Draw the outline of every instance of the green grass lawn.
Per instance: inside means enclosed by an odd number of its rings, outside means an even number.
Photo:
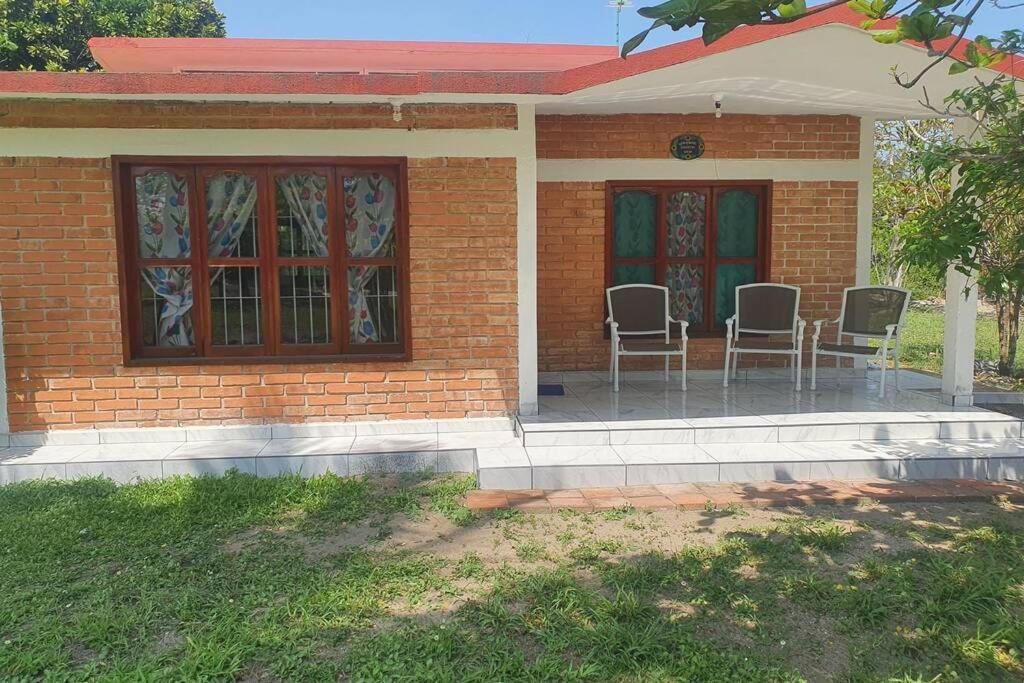
[[[26,483],[0,488],[0,673],[3,680],[348,680],[835,681],[1018,681],[1024,675],[1024,514],[1007,503],[757,510],[567,513],[537,516],[506,512],[476,518],[460,502],[471,478],[362,480],[332,477],[259,479],[237,474],[223,478],[175,479],[119,487],[102,480]]]
[[[901,363],[905,366],[941,373],[944,329],[944,313],[912,310],[907,313],[907,325],[902,337],[901,356]],[[994,362],[998,360],[998,333],[995,318],[979,315],[976,336],[976,359]],[[1018,353],[1016,367],[1019,373],[1024,373],[1024,353]],[[984,377],[987,382],[992,377]]]

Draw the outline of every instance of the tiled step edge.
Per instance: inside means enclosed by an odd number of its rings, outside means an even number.
[[[7,444],[0,433],[0,446],[87,445],[126,443],[180,442],[286,438],[305,438],[347,436],[354,437],[411,434],[440,434],[465,432],[510,431],[514,429],[513,417],[477,418],[426,420],[403,420],[368,422],[337,422],[253,425],[235,425],[158,428],[58,430],[11,433]]]
[[[752,508],[822,505],[858,504],[865,500],[886,503],[906,503],[977,502],[998,499],[1019,503],[1024,502],[1024,483],[962,480],[899,482],[871,480],[855,482],[825,481],[802,484],[737,484],[668,485],[574,489],[553,491],[531,490],[482,490],[468,492],[466,503],[469,508],[477,512],[508,508],[534,512],[552,512],[565,509],[583,512],[628,508],[643,510],[673,509],[692,510],[722,509],[731,507]]]

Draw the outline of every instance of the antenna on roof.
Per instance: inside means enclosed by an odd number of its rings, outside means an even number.
[[[620,40],[620,22],[622,10],[633,6],[632,0],[608,0],[608,7],[616,9],[616,43],[617,47],[621,47]]]

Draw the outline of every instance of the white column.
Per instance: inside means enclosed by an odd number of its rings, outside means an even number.
[[[873,169],[875,150],[874,133],[875,119],[863,116],[860,121],[860,142],[858,158],[858,184],[855,280],[857,286],[869,285],[871,281],[871,261],[873,222]],[[867,367],[866,359],[856,358],[854,364],[856,368],[863,369]],[[859,344],[867,344],[867,339],[858,338],[854,341]]]
[[[974,368],[978,297],[978,291],[973,279],[958,272],[951,265],[946,272],[946,297],[942,385],[942,393],[944,401],[953,405],[971,405],[973,398]]]
[[[975,279],[958,272],[950,265],[946,274],[946,296],[942,385],[942,397],[945,402],[954,405],[970,405],[973,401],[974,367],[978,302],[978,291]],[[954,133],[968,138],[975,128],[972,121],[957,118],[954,122]],[[954,172],[950,181],[955,188],[958,181],[958,174]]]
[[[5,361],[2,306],[0,308],[0,448],[5,447],[9,442],[7,435],[10,431],[7,398],[7,387]]]
[[[533,415],[538,413],[538,321],[537,298],[537,169],[535,123],[535,106],[519,104],[518,109],[518,121],[519,143],[517,147],[517,227],[518,311],[518,344],[519,412],[523,415]]]

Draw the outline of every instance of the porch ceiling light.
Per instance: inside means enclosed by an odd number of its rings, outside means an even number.
[[[713,97],[715,114],[715,118],[718,119],[722,117],[722,94],[714,94]]]
[[[392,102],[392,118],[394,122],[401,122],[403,117],[401,107],[402,109],[402,104],[399,102]]]

